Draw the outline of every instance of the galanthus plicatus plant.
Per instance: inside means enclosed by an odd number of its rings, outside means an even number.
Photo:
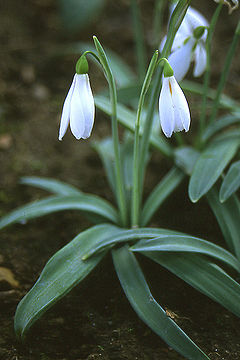
[[[24,206],[3,217],[0,221],[1,227],[58,211],[70,209],[78,210],[93,222],[93,226],[81,232],[48,261],[36,283],[20,302],[15,315],[15,330],[18,337],[24,339],[28,330],[36,320],[91,272],[109,251],[112,255],[114,267],[126,296],[139,317],[170,346],[189,360],[210,359],[173,320],[153,296],[141,268],[141,255],[149,258],[185,281],[191,286],[220,304],[240,317],[240,285],[227,272],[240,273],[240,204],[237,194],[240,184],[240,163],[238,150],[240,145],[240,105],[228,97],[221,96],[240,35],[240,21],[237,25],[216,90],[210,89],[210,72],[211,68],[210,45],[216,23],[223,5],[220,0],[209,24],[206,19],[195,10],[189,7],[191,0],[179,0],[176,6],[170,10],[171,16],[166,37],[162,43],[161,52],[155,50],[143,77],[143,61],[146,57],[144,44],[137,2],[132,1],[139,69],[139,81],[131,70],[111,52],[105,51],[98,39],[94,36],[94,44],[77,44],[76,49],[82,48],[82,53],[76,65],[76,73],[64,103],[60,125],[59,140],[63,138],[69,125],[72,133],[78,140],[90,137],[94,121],[96,106],[111,117],[112,136],[96,143],[94,147],[102,160],[109,184],[116,201],[112,204],[96,195],[88,194],[68,184],[47,178],[25,177],[22,183],[42,188],[50,192],[51,196]],[[189,176],[189,197],[193,203],[205,196],[216,217],[226,243],[226,249],[208,240],[170,229],[154,228],[149,226],[152,217],[171,193],[179,186],[185,176]],[[147,198],[143,200],[144,180],[148,162],[153,151],[159,151],[172,162],[172,168],[159,182]],[[89,82],[88,57],[93,58],[100,66],[108,83],[110,99],[104,93],[93,96]],[[190,132],[190,110],[183,90],[190,95],[196,93],[201,96],[201,110],[193,119]],[[178,84],[186,74],[193,59],[195,63],[194,75],[199,76],[204,72],[203,84],[185,80]],[[126,130],[121,143],[119,140],[118,127],[120,123]],[[163,134],[156,128],[154,120],[158,116]],[[227,115],[218,117],[219,108],[229,111]],[[175,75],[181,66],[180,79]]]

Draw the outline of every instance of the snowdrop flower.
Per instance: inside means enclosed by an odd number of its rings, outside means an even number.
[[[162,87],[159,99],[159,110],[160,122],[162,130],[166,137],[171,137],[173,132],[178,132],[183,130],[188,131],[190,126],[190,113],[187,101],[181,89],[171,71],[167,74],[165,71],[163,79]]]
[[[239,4],[238,5],[238,0],[231,0],[234,5],[232,5],[230,1],[226,0],[214,0],[215,2],[220,3],[221,3],[221,2],[229,7],[229,14],[233,13],[231,12],[238,8]]]
[[[82,59],[80,58],[76,66],[76,73],[74,76],[73,81],[66,97],[63,107],[60,125],[59,136],[59,140],[63,140],[62,139],[66,132],[69,124],[72,134],[78,139],[85,139],[89,137],[91,133],[94,122],[95,109],[94,102],[89,80],[89,76],[86,72],[88,71],[88,66],[86,66],[86,58]]]
[[[189,7],[184,19],[177,32],[172,46],[172,52],[169,57],[168,60],[172,68],[173,68],[175,77],[178,82],[182,80],[187,73],[189,68],[192,61],[195,63],[193,73],[194,77],[198,77],[202,75],[206,67],[207,56],[206,54],[205,43],[207,35],[206,29],[209,25],[206,19],[196,10],[190,7]],[[166,36],[161,43],[161,50],[166,42]],[[171,13],[174,9],[174,5],[171,9]]]

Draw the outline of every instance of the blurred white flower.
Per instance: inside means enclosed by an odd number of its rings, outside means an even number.
[[[188,131],[190,126],[190,113],[187,101],[183,93],[174,76],[168,77],[163,77],[162,87],[159,99],[159,110],[160,122],[162,130],[166,137],[171,137],[173,132],[178,132],[183,130]]]
[[[222,3],[228,6],[229,8],[229,14],[233,13],[231,12],[238,8],[239,5],[238,0],[230,0],[232,1],[224,0],[213,0],[218,3]]]
[[[194,66],[193,75],[197,77],[202,75],[206,67],[207,56],[206,53],[205,44],[207,36],[207,31],[206,29],[209,25],[206,19],[196,10],[191,7],[189,7],[186,14],[184,19],[177,32],[172,46],[171,53],[168,59],[169,62],[174,71],[174,74],[178,82],[182,80],[187,73],[189,68],[192,61],[194,61]],[[160,50],[162,50],[166,40],[166,36],[161,43]],[[196,37],[196,32],[199,28],[200,32],[200,37]],[[175,6],[172,6],[170,10],[171,14],[173,11]]]
[[[74,76],[73,81],[66,97],[63,107],[60,125],[59,136],[59,140],[63,140],[62,139],[66,132],[70,122],[70,128],[73,135],[78,139],[85,139],[89,137],[91,133],[94,122],[95,109],[94,102],[89,80],[88,74],[77,74],[77,72]]]

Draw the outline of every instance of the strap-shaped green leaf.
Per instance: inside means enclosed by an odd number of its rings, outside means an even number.
[[[184,177],[184,173],[177,168],[173,167],[167,174],[157,185],[150,194],[145,203],[141,215],[141,226],[146,226],[149,221],[154,214],[164,201],[176,188],[180,184]]]
[[[117,108],[117,117],[119,122],[126,128],[132,132],[134,132],[135,126],[135,120],[136,114],[123,105],[118,103]],[[155,134],[152,134],[150,139],[150,143],[157,149],[165,155],[167,156],[171,156],[172,155],[172,151],[170,146],[165,139]],[[94,98],[96,106],[105,113],[109,115],[111,115],[111,106],[110,102],[107,97],[101,96],[95,96]],[[140,134],[142,133],[142,129],[140,129]]]
[[[183,90],[191,92],[196,94],[201,95],[204,93],[204,88],[202,84],[194,82],[195,81],[186,80],[181,81],[181,86]],[[239,103],[231,98],[227,96],[223,93],[220,98],[220,105],[222,108],[226,108],[237,111],[239,110]],[[215,98],[216,94],[216,90],[212,89],[208,89],[207,96],[208,98],[213,100]]]
[[[97,152],[103,164],[107,177],[110,186],[114,194],[116,191],[116,183],[114,169],[114,156],[113,143],[112,138],[108,137],[100,141],[94,142],[93,145],[94,148]]]
[[[15,316],[15,331],[18,337],[23,339],[26,333],[34,322],[41,317],[41,315],[66,294],[89,274],[92,269],[99,263],[105,253],[93,257],[87,261],[81,260],[83,254],[95,244],[106,236],[118,232],[118,228],[108,224],[95,226],[79,234],[69,243],[60,250],[48,261],[35,285],[25,296],[18,305]]]
[[[160,236],[168,234],[178,234],[185,235],[182,233],[166,229],[154,228],[139,228],[137,229],[133,229],[129,230],[125,229],[120,229],[118,233],[112,236],[104,238],[103,240],[98,242],[98,244],[90,249],[88,253],[86,253],[83,257],[83,259],[87,259],[94,254],[105,249],[107,247],[116,245],[117,243],[126,242],[132,242],[132,241],[141,239],[145,238],[152,239],[158,237],[156,236]]]
[[[174,235],[170,234],[168,235],[164,235],[149,240],[142,240],[137,243],[130,249],[135,252],[147,252],[151,251],[162,252],[185,252],[198,253],[206,255],[213,257],[218,260],[223,262],[240,272],[240,262],[229,252],[223,248],[208,241],[198,238],[190,236],[184,235]]]
[[[201,197],[207,193],[221,175],[224,169],[235,154],[239,145],[240,145],[239,138],[234,140],[221,142],[215,142],[211,144],[207,147],[199,157],[193,169],[192,175],[190,179],[189,188],[189,194],[190,200],[194,202],[198,201]]]
[[[177,148],[174,153],[175,161],[176,165],[184,171],[187,175],[191,175],[194,166],[200,154],[199,152],[192,147],[188,146],[184,146],[184,147]]]
[[[240,221],[240,203],[236,195],[232,195],[226,202],[222,203],[219,200],[218,192],[215,186],[207,193],[207,199],[215,215],[221,229],[224,237],[227,243],[230,250],[235,253],[238,259],[240,260],[240,225],[239,227]]]
[[[0,219],[0,229],[11,224],[24,221],[51,213],[66,210],[79,210],[93,214],[101,217],[105,219],[114,223],[118,223],[118,215],[115,209],[106,201],[97,196],[88,194],[84,194],[76,196],[55,196],[49,197],[39,201],[33,202],[27,205],[21,207],[11,212],[5,216]]]
[[[229,169],[223,181],[220,189],[219,198],[221,202],[225,202],[229,197],[239,189],[240,185],[240,161],[237,161],[232,164]]]
[[[219,142],[234,141],[238,142],[239,145],[240,141],[240,129],[239,127],[231,128],[230,126],[230,129],[220,133],[221,134],[216,134],[213,139],[214,142]]]
[[[116,193],[116,183],[114,169],[114,152],[112,138],[105,138],[104,140],[94,143],[94,147],[98,153],[101,159],[105,169],[107,176],[108,181],[114,194]],[[132,138],[130,139],[126,136],[123,141],[120,145],[120,149],[122,162],[123,174],[127,201],[129,201],[132,188],[132,177],[133,155],[133,147]]]
[[[239,113],[235,113],[237,114],[227,115],[210,124],[206,129],[203,134],[202,140],[205,141],[206,141],[212,136],[219,131],[231,125],[236,124],[240,124],[240,115]]]
[[[82,192],[73,186],[68,184],[64,182],[49,178],[30,176],[32,177],[22,177],[20,182],[23,184],[32,186],[46,190],[54,194],[61,195],[67,195],[65,196],[72,195],[77,195],[82,194]]]
[[[153,297],[151,293],[142,271],[133,253],[129,252],[128,247],[125,246],[112,251],[114,264],[118,276],[123,289],[130,303],[140,318],[158,335],[170,346],[177,351],[187,359],[198,360],[209,359],[170,317],[168,317],[166,313]]]
[[[201,255],[191,254],[174,254],[168,253],[161,254],[158,252],[143,252],[143,254],[160,264],[198,290],[223,306],[238,316],[240,316],[240,285],[217,265],[212,263],[208,259]]]

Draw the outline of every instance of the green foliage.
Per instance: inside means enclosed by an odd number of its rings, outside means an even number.
[[[239,139],[235,139],[235,140],[222,142],[218,141],[212,142],[202,153],[197,160],[195,165],[190,179],[189,188],[189,195],[190,199],[194,202],[198,201],[201,197],[207,193],[221,175],[223,171],[230,161],[234,156],[240,144]]]
[[[72,241],[60,250],[48,261],[35,285],[21,301],[18,306],[15,317],[15,331],[19,338],[24,338],[26,333],[33,324],[44,312],[65,295],[91,272],[103,257],[105,253],[104,252],[91,258],[87,261],[82,261],[82,256],[95,244],[104,237],[114,233],[118,231],[117,227],[107,224],[95,226],[77,235]]]
[[[141,226],[145,226],[160,207],[164,201],[164,200],[168,198],[171,193],[177,188],[183,179],[184,175],[182,171],[175,167],[173,167],[164,178],[160,180],[160,181],[152,191],[149,196],[146,200],[141,214]]]
[[[97,265],[108,251],[111,251],[115,269],[127,298],[140,318],[170,346],[188,359],[201,360],[209,359],[169,316],[153,297],[137,259],[140,254],[149,258],[170,271],[190,285],[240,317],[240,285],[225,271],[240,272],[240,204],[237,194],[240,184],[240,163],[238,159],[232,163],[240,145],[240,107],[238,103],[221,93],[238,38],[234,37],[234,46],[228,54],[221,81],[217,91],[210,88],[207,80],[203,85],[190,81],[183,81],[183,88],[192,93],[202,95],[204,104],[213,100],[213,108],[208,125],[204,115],[204,121],[200,119],[200,127],[195,139],[190,137],[187,146],[184,137],[178,136],[171,143],[161,135],[154,125],[154,121],[157,115],[156,106],[161,86],[162,72],[161,60],[158,62],[158,51],[155,51],[144,80],[145,61],[141,60],[143,38],[137,39],[139,52],[138,57],[141,75],[139,79],[120,56],[107,48],[106,52],[95,35],[93,44],[78,42],[70,45],[64,53],[84,53],[84,56],[91,55],[105,75],[109,88],[110,100],[105,89],[94,97],[95,105],[111,118],[112,137],[95,142],[93,146],[101,159],[104,167],[108,182],[115,199],[116,207],[98,196],[84,193],[73,186],[53,179],[33,177],[22,178],[21,183],[48,191],[54,195],[21,207],[0,219],[0,228],[16,223],[63,210],[78,210],[95,223],[102,222],[82,232],[54,255],[47,263],[37,282],[19,304],[15,316],[15,330],[19,338],[23,339],[34,322],[54,304],[87,276]],[[193,203],[205,196],[218,222],[229,251],[210,241],[173,230],[167,229],[146,227],[153,216],[166,200],[179,186],[186,175],[190,177],[189,186],[189,197]],[[90,23],[104,6],[104,0],[85,1],[79,0],[59,0],[64,20],[70,31],[79,30]],[[169,172],[162,178],[144,201],[142,200],[145,171],[152,152],[157,150],[172,163]],[[190,4],[190,0],[180,0],[174,10],[169,23],[168,35],[161,55],[167,58],[170,53],[174,38]],[[230,110],[231,114],[215,119],[219,107]],[[134,1],[134,14],[137,26],[139,26],[139,12]],[[126,129],[120,142],[118,132],[119,123]],[[134,31],[139,36],[143,36],[142,31]],[[209,31],[213,35],[213,21]],[[216,14],[220,12],[221,3]]]
[[[124,127],[132,132],[134,132],[134,128],[135,118],[136,114],[123,105],[118,103],[117,108],[117,118],[118,120]],[[162,153],[167,156],[171,156],[172,152],[171,148],[165,139],[155,134],[151,134],[150,141],[151,145]],[[95,103],[98,108],[106,113],[106,114],[111,115],[111,109],[109,100],[106,97],[102,96],[95,96]],[[143,130],[140,126],[140,134],[142,134]]]
[[[22,177],[20,181],[21,184],[28,185],[43,189],[57,195],[71,196],[72,195],[79,195],[83,193],[80,190],[73,186],[58,180],[47,178],[39,177],[35,177],[31,176],[33,177]]]
[[[220,190],[219,197],[221,202],[225,202],[229,197],[239,189],[240,185],[240,161],[237,161],[232,164],[229,169],[222,183]]]
[[[196,289],[206,295],[226,308],[238,316],[240,316],[240,285],[221,268],[203,256],[195,254],[180,254],[176,255],[171,253],[167,254],[167,253],[162,254],[158,252],[144,252],[144,254],[164,267],[182,279]]]
[[[95,215],[97,215],[103,219],[107,220],[114,223],[118,223],[118,215],[116,211],[107,201],[100,198],[95,195],[87,194],[80,194],[82,195],[66,196],[52,196],[42,200],[33,202],[27,205],[21,207],[12,212],[5,216],[0,219],[0,229],[17,222],[24,222],[30,219],[46,215],[50,213],[67,210],[78,210],[82,211],[87,214],[89,213]]]
[[[239,200],[237,196],[233,195],[226,201],[224,203],[220,203],[217,189],[214,187],[207,193],[207,199],[215,215],[221,229],[226,242],[229,248],[232,252],[236,254],[237,257],[240,261],[240,241],[239,243],[240,235],[240,204]]]
[[[142,240],[134,245],[131,250],[136,252],[152,252],[183,253],[203,254],[214,258],[225,263],[233,268],[240,273],[240,264],[238,260],[229,252],[219,246],[212,243],[208,241],[198,238],[186,235],[174,234],[166,234],[149,240]],[[178,256],[178,254],[175,255]]]
[[[157,334],[173,348],[188,359],[200,360],[209,359],[180,328],[166,313],[162,307],[157,302],[152,295],[141,269],[134,255],[129,252],[127,245],[126,247],[122,247],[112,252],[113,256],[114,265],[122,287],[126,295],[132,306],[141,319]]]

